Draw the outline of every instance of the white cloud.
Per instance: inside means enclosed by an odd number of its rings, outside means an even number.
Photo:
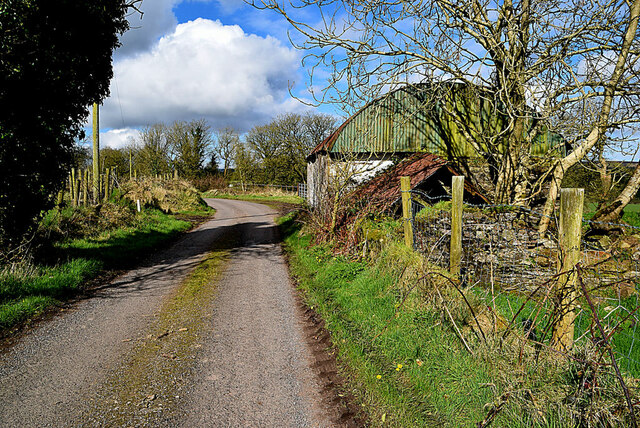
[[[105,101],[101,114],[101,123],[108,128],[139,127],[154,123],[205,118],[215,127],[229,124],[244,131],[259,121],[271,118],[277,114],[302,108],[300,103],[291,103],[287,87],[296,77],[299,61],[297,52],[282,45],[280,41],[270,36],[262,37],[245,33],[239,26],[226,26],[219,22],[199,18],[176,26],[175,31],[161,38],[149,51],[117,60],[114,65],[115,78],[111,86],[111,97]]]
[[[217,2],[221,8],[225,13],[231,13],[245,6],[247,6],[246,5],[243,0],[217,0]],[[204,1],[206,2],[208,0],[197,0],[200,1]]]
[[[134,129],[127,128],[122,129],[113,129],[106,132],[100,132],[100,145],[103,147],[108,147],[116,149],[121,148],[127,145],[131,140],[136,139],[140,132]]]
[[[178,23],[172,9],[181,1],[179,0],[146,0],[139,3],[139,8],[143,13],[142,17],[138,12],[132,11],[127,18],[130,26],[130,29],[122,35],[120,39],[122,46],[116,50],[115,57],[119,58],[136,54],[147,50],[158,41],[159,38],[165,34],[174,30]]]

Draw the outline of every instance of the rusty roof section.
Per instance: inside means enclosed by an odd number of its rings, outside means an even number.
[[[353,193],[354,199],[371,199],[384,206],[389,207],[400,198],[400,177],[409,175],[412,189],[416,187],[425,181],[440,169],[445,168],[453,175],[461,175],[448,164],[447,160],[443,159],[436,155],[429,153],[419,153],[408,158],[359,187]],[[483,195],[467,180],[465,180],[464,189],[474,196],[478,197],[488,203],[488,199]]]

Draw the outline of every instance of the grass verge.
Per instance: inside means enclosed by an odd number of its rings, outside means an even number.
[[[481,426],[527,427],[532,426],[574,426],[594,420],[600,423],[626,423],[620,406],[622,394],[613,377],[601,376],[597,400],[584,394],[584,362],[569,361],[548,353],[538,358],[532,345],[511,335],[512,340],[500,341],[490,337],[485,341],[475,337],[471,323],[465,323],[465,308],[454,290],[447,289],[445,282],[415,282],[421,258],[395,241],[383,242],[375,255],[364,261],[333,255],[328,246],[312,245],[312,236],[303,232],[293,218],[286,218],[281,225],[292,272],[308,304],[322,316],[338,354],[338,360],[354,394],[372,426],[442,426],[446,427]],[[467,346],[460,339],[460,330],[467,339]]]
[[[34,261],[6,266],[0,272],[0,335],[7,334],[10,330],[43,313],[47,308],[57,305],[85,290],[88,282],[110,271],[131,268],[145,256],[164,244],[171,241],[192,227],[189,218],[200,219],[204,216],[212,216],[214,211],[207,208],[188,213],[177,213],[180,219],[156,209],[145,209],[134,215],[132,207],[115,207],[105,205],[102,209],[106,214],[111,209],[120,212],[116,221],[109,222],[106,215],[96,217],[92,227],[87,220],[89,214],[86,208],[68,209],[61,211],[53,210],[44,217],[43,224],[49,238],[42,244]],[[69,235],[68,230],[74,230],[73,234]]]

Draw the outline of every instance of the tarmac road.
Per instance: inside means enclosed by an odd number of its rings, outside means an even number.
[[[0,427],[87,426],[283,427],[324,427],[333,425],[319,382],[312,369],[312,356],[307,344],[286,266],[282,256],[273,219],[275,212],[264,205],[238,201],[211,199],[206,201],[217,210],[215,218],[200,226],[138,268],[118,278],[91,297],[72,305],[68,310],[32,330],[0,356]],[[229,255],[222,271],[207,289],[181,306],[179,298],[183,281],[215,246]]]

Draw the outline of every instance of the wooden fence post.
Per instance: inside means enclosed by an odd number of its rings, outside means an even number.
[[[80,186],[81,182],[80,178],[76,178],[74,181],[74,193],[73,198],[74,206],[77,207],[80,205]]]
[[[111,179],[110,173],[111,169],[106,167],[105,171],[104,180],[104,202],[107,202],[109,198],[110,190],[110,177]]]
[[[557,301],[559,305],[555,314],[556,318],[552,334],[552,346],[556,349],[564,352],[569,350],[573,347],[575,320],[576,316],[575,310],[577,295],[575,266],[580,260],[581,231],[583,214],[584,189],[561,189],[559,221],[559,272],[563,274],[558,277],[557,288]]]
[[[413,235],[411,205],[411,188],[410,177],[404,176],[400,177],[401,191],[402,205],[403,215],[404,237],[405,244],[410,248],[413,248],[413,242],[414,244]]]
[[[76,177],[75,168],[71,168],[70,181],[70,191],[72,202],[73,207],[77,207],[78,205],[78,201],[76,195],[77,184]]]
[[[452,179],[452,194],[451,217],[451,231],[450,254],[450,274],[456,278],[460,276],[460,271],[462,251],[462,220],[463,202],[464,180],[464,176],[454,176]]]
[[[84,178],[83,181],[83,202],[86,207],[88,205],[88,201],[89,181],[89,169],[85,169],[83,173]]]
[[[57,199],[57,208],[60,209],[62,208],[62,205],[64,201],[64,195],[65,187],[67,186],[62,186],[61,190],[58,192]]]

